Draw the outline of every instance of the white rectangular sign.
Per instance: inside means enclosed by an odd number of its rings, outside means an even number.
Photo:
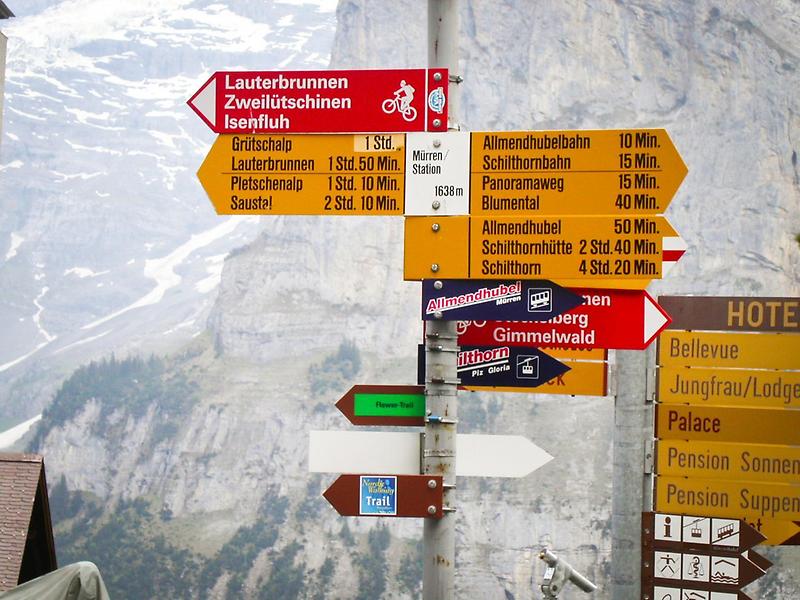
[[[467,215],[470,211],[470,132],[449,132],[445,135],[438,133],[410,133],[406,135],[405,211],[405,215]]]
[[[420,446],[422,438],[419,432],[399,432],[325,431],[311,431],[309,447],[309,472],[347,473],[420,474]],[[549,462],[553,457],[526,438],[519,436],[471,434],[456,434],[456,476],[508,477],[518,478],[525,476]]]

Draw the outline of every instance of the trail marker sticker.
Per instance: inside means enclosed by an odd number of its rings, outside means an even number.
[[[366,476],[362,475],[360,478],[360,513],[363,515],[388,515],[393,516],[397,514],[397,476]]]

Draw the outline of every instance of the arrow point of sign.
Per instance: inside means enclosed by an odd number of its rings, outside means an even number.
[[[751,549],[746,552],[747,559],[753,563],[761,569],[766,572],[773,564],[770,560],[758,553]]]
[[[688,248],[686,242],[679,236],[669,236],[663,238],[662,253],[662,278],[671,270],[680,258],[684,255]]]
[[[751,525],[745,520],[740,520],[740,550],[745,551],[761,543],[768,538],[760,532],[760,531]]]
[[[195,95],[190,98],[187,103],[209,126],[212,130],[216,132],[216,74],[214,74],[198,91]]]
[[[353,398],[356,391],[356,386],[352,386],[335,404],[335,407],[347,418],[352,422],[351,417],[353,416],[352,412]]]
[[[644,346],[647,347],[655,337],[671,323],[671,318],[646,291],[644,294],[644,299],[643,338]]]
[[[743,555],[739,561],[739,580],[738,584],[742,587],[744,587],[755,581],[764,575],[765,575],[765,570],[761,568],[756,564]]]
[[[347,492],[344,480],[340,475],[323,493],[323,496],[338,513],[343,516],[347,516],[340,508],[339,498],[345,496]]]

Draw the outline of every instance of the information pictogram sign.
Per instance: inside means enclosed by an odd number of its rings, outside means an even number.
[[[750,549],[765,538],[745,521],[659,512],[642,514],[642,590],[653,590],[649,597],[661,600],[695,598],[727,600],[737,598],[738,591],[762,576],[771,563]]]

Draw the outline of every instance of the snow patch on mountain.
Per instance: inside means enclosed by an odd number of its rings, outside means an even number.
[[[5,262],[11,259],[17,254],[17,250],[21,245],[24,241],[24,238],[16,232],[12,232],[10,235],[10,245],[8,250],[5,256]]]
[[[132,310],[160,302],[168,290],[179,285],[182,279],[175,271],[194,252],[229,234],[242,223],[257,221],[259,217],[230,217],[219,225],[207,231],[194,235],[186,242],[164,257],[145,261],[144,270],[144,275],[149,278],[155,280],[156,286],[148,293],[128,306],[83,326],[81,329],[85,330],[94,328]]]

